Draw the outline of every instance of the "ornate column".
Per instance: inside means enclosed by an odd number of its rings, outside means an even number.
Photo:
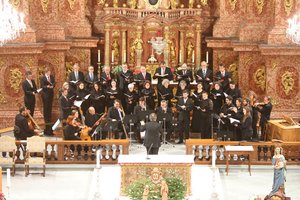
[[[143,50],[142,43],[143,45],[142,36],[142,28],[141,26],[137,26],[137,32],[136,30],[137,35],[137,39],[135,43],[137,44],[135,44],[136,46],[136,66],[139,67],[141,66],[142,54]]]
[[[201,58],[201,29],[200,25],[197,25],[196,28],[196,48],[195,63],[195,68],[199,66],[200,66]]]
[[[164,60],[166,64],[166,66],[169,66],[169,28],[170,27],[166,26],[164,31],[165,35],[165,39],[166,45],[164,51]]]
[[[182,31],[180,31],[180,36],[179,51],[179,64],[185,63],[184,62],[185,58],[184,54],[185,55],[184,40],[184,32]]]
[[[104,28],[105,34],[105,54],[104,65],[106,66],[110,66],[110,27],[107,25],[105,25],[105,30]]]
[[[126,30],[122,30],[122,39],[121,50],[122,56],[121,54],[122,62],[122,63],[126,63],[127,62],[127,58],[126,45]]]

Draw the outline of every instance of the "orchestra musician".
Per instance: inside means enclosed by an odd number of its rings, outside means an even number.
[[[138,86],[140,92],[141,91],[146,81],[149,81],[151,84],[152,79],[151,78],[151,74],[146,71],[146,67],[145,66],[141,66],[140,69],[140,74],[139,72],[136,76],[136,80],[134,80],[138,82]]]
[[[88,110],[85,116],[85,124],[88,128],[89,126],[89,135],[91,136],[97,127],[100,123],[100,121],[97,121],[100,119],[100,115],[96,113],[95,108],[91,106],[88,109]]]
[[[38,130],[33,127],[31,122],[29,122],[27,117],[29,112],[31,112],[24,106],[19,109],[19,113],[16,115],[15,120],[14,135],[17,140],[27,140],[27,138],[37,134],[39,133],[39,130]]]
[[[162,81],[162,85],[158,87],[158,100],[159,102],[163,100],[166,100],[168,102],[168,106],[171,107],[172,105],[171,99],[173,99],[173,97],[174,97],[172,88],[170,87],[170,83],[168,79],[165,79]]]
[[[85,77],[84,76],[83,71],[82,73],[79,69],[79,64],[77,63],[76,62],[73,66],[73,68],[72,72],[70,72],[68,77],[68,81],[71,87],[69,88],[74,92],[75,92],[77,88],[77,83],[79,82],[83,82]]]
[[[257,111],[261,113],[261,116],[259,124],[261,128],[261,140],[264,140],[266,135],[265,136],[266,130],[266,126],[268,122],[269,119],[270,121],[270,117],[272,109],[271,97],[266,96],[265,98],[264,96],[264,102],[260,104],[261,103],[256,103],[255,106],[257,110]]]
[[[201,131],[202,122],[199,121],[201,114],[200,106],[202,99],[202,93],[204,92],[203,87],[201,82],[197,84],[197,90],[193,91],[191,96],[194,102],[194,104],[192,118],[191,126],[192,132],[198,133],[202,132]]]
[[[179,135],[179,139],[178,144],[179,144],[183,143],[183,139],[189,139],[190,121],[190,112],[193,108],[193,103],[192,99],[188,98],[189,92],[186,90],[184,90],[183,93],[183,97],[178,100],[177,105],[177,109],[179,113],[178,116]],[[183,134],[184,132],[184,136]]]
[[[204,61],[202,61],[201,64],[201,69],[199,69],[196,73],[195,78],[199,84],[201,82],[203,86],[203,89],[208,92],[210,92],[210,85],[212,81],[212,74],[213,76],[212,70],[208,69],[208,64]]]
[[[25,105],[30,111],[31,116],[35,115],[34,114],[35,105],[36,101],[35,95],[39,92],[37,92],[37,87],[35,81],[33,80],[33,76],[31,71],[27,71],[25,74],[26,78],[26,80],[24,80],[22,84],[22,88],[24,92],[24,103]]]
[[[169,106],[168,108],[167,102],[166,100],[162,100],[160,103],[160,105],[157,109],[156,112],[158,116],[162,114],[170,114],[172,117],[173,113],[172,110]],[[165,122],[165,126],[167,127],[163,127],[167,133],[166,138],[167,141],[170,141],[172,133],[173,129],[174,130],[172,125],[172,121],[166,120]]]
[[[208,98],[208,94],[205,90],[202,94],[202,100],[200,101],[200,105],[196,108],[198,109],[199,107],[200,113],[200,118],[199,123],[202,123],[201,128],[201,138],[204,139],[208,139],[212,137],[211,134],[211,114],[213,110],[213,104],[212,100]]]
[[[219,115],[220,113],[221,108],[224,103],[224,98],[225,100],[224,96],[223,91],[221,87],[221,84],[219,82],[215,82],[214,84],[214,88],[211,90],[210,95],[211,93],[211,98],[213,102],[213,112]]]
[[[75,116],[69,115],[66,121],[67,125],[64,128],[64,139],[67,140],[81,140],[80,135],[80,128],[77,123],[76,120]],[[73,146],[73,150],[74,152],[74,148]]]
[[[108,108],[114,105],[114,100],[119,99],[117,100],[121,100],[121,93],[117,85],[117,81],[114,79],[112,79],[110,83],[110,87],[108,89],[107,87],[106,94],[107,108]]]
[[[155,103],[156,95],[155,91],[151,86],[151,82],[147,80],[144,83],[143,87],[140,91],[139,97],[140,96],[145,98],[146,103],[150,110],[154,110],[155,108]]]
[[[220,65],[219,63],[219,71],[216,73],[215,78],[216,76],[216,81],[219,81],[222,85],[221,84],[223,91],[226,91],[227,90],[229,86],[229,82],[232,81],[231,77],[231,73],[227,71],[226,72],[225,65],[221,63]]]
[[[91,102],[91,107],[92,105],[95,109],[96,113],[104,113],[105,109],[105,96],[104,92],[100,87],[98,84],[99,83],[94,83],[93,87],[90,94],[92,95],[90,96]]]
[[[113,73],[111,73],[110,68],[109,66],[104,66],[103,71],[100,75],[100,84],[103,90],[103,91],[107,91],[105,90],[110,87],[111,83],[111,79],[112,81],[115,77]]]
[[[128,86],[128,89],[126,93],[124,93],[125,101],[126,102],[125,106],[123,106],[125,109],[125,113],[128,114],[132,114],[134,110],[134,106],[135,107],[138,100],[138,95],[136,91],[134,89],[134,84],[130,83]]]
[[[236,104],[236,99],[237,99],[242,97],[241,93],[239,89],[233,81],[230,81],[229,86],[230,87],[226,90],[226,94],[231,96],[233,99],[234,104],[236,105],[235,102]]]
[[[158,82],[157,87],[159,88],[162,84],[163,80],[166,79],[170,81],[173,80],[173,75],[171,70],[168,66],[167,68],[166,65],[164,61],[163,60],[160,64],[160,68],[159,66],[155,71],[155,75],[154,73],[153,79],[158,79]]]
[[[241,127],[240,127],[242,135],[241,140],[246,140],[248,141],[252,139],[253,134],[252,123],[252,119],[250,109],[251,108],[247,106],[243,108],[243,117],[241,121]]]
[[[111,127],[113,128],[112,132],[113,130],[116,139],[126,138],[124,137],[126,136],[122,133],[125,131],[122,126],[122,121],[125,116],[124,110],[121,108],[121,104],[120,100],[116,99],[115,98],[113,106],[108,109],[108,113],[107,118],[109,121],[117,121],[118,123],[117,127]]]
[[[117,79],[117,80],[119,84],[119,88],[122,92],[126,92],[127,89],[129,84],[133,81],[133,73],[132,71],[128,69],[128,65],[125,62],[122,66],[122,71],[118,74]]]
[[[60,115],[60,119],[62,120],[66,120],[69,115],[71,115],[72,110],[72,106],[73,104],[68,98],[68,91],[69,90],[65,89],[62,91],[62,95],[59,98]]]
[[[87,85],[86,86],[87,90],[90,91],[93,85],[93,84],[98,82],[98,77],[94,72],[94,68],[93,66],[89,66],[88,69],[88,71],[84,78],[84,82],[85,81]]]
[[[186,83],[189,88],[190,82],[193,82],[193,78],[192,71],[190,70],[188,70],[187,65],[186,63],[183,63],[181,67],[181,70],[178,70],[176,73],[176,81],[181,82],[179,81],[184,80]]]
[[[176,91],[175,97],[177,100],[183,96],[182,94],[184,90],[188,90],[188,88],[187,84],[185,80],[181,80],[179,83],[178,87]]]

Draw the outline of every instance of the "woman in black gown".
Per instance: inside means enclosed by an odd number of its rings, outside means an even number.
[[[101,114],[99,113],[104,113],[105,109],[105,96],[103,91],[97,83],[94,83],[91,92],[91,104],[95,109],[96,113]]]
[[[156,95],[155,91],[151,86],[150,80],[149,82],[148,80],[143,84],[143,88],[140,92],[140,97],[144,97],[145,101],[146,99],[146,104],[149,108],[150,110],[154,110],[155,108],[155,101]]]
[[[169,85],[169,81],[168,79],[164,79],[162,82],[162,85],[158,87],[158,94],[159,92],[158,98],[158,102],[162,102],[160,101],[165,100],[168,102],[168,107],[172,107],[172,103],[171,100],[172,100],[174,96],[172,88],[171,89]]]
[[[202,98],[202,93],[204,92],[202,83],[199,83],[197,86],[197,90],[193,91],[191,96],[194,102],[193,114],[192,117],[191,128],[192,132],[199,133],[200,133],[201,129],[202,122],[199,121],[201,114],[200,105]]]
[[[112,107],[114,103],[114,100],[119,99],[117,100],[121,100],[121,92],[117,86],[117,81],[114,79],[112,79],[110,85],[110,86],[106,91],[107,108]]]

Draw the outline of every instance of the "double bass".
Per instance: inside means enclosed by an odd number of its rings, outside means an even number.
[[[84,116],[81,108],[80,107],[79,111],[81,115],[81,118],[83,127],[80,132],[80,136],[81,140],[87,141],[91,141],[91,137],[89,135],[89,126],[88,128],[85,124]]]

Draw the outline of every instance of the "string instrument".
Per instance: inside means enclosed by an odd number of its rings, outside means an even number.
[[[81,118],[83,127],[80,132],[80,136],[81,140],[90,141],[91,141],[91,138],[88,133],[89,133],[89,129],[86,125],[85,127],[84,116],[81,108],[80,106],[79,111],[81,115]]]
[[[122,113],[123,113],[123,118],[121,122],[123,130],[126,136],[127,139],[128,137],[128,136],[126,128],[123,122],[124,116],[125,118],[125,113],[123,108],[122,105],[120,105]]]
[[[93,127],[97,126],[97,124],[98,124],[106,117],[107,113],[103,113],[103,115],[95,122],[91,128],[95,128]],[[102,114],[101,112],[100,116]]]

